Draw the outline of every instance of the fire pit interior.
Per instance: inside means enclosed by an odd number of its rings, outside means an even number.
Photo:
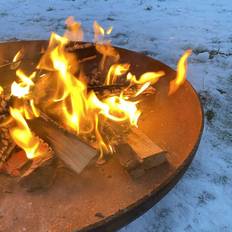
[[[55,162],[47,168],[41,170],[40,173],[21,183],[17,177],[13,178],[7,175],[0,174],[0,194],[1,212],[4,216],[2,227],[4,231],[20,231],[23,227],[27,231],[45,231],[90,231],[94,232],[113,231],[128,223],[149,209],[171,189],[180,178],[190,163],[197,149],[201,136],[203,125],[202,109],[198,96],[190,84],[186,81],[172,96],[168,96],[170,83],[176,76],[176,72],[164,64],[142,54],[120,48],[116,48],[120,56],[119,63],[131,63],[130,71],[138,77],[146,72],[153,72],[164,71],[164,75],[155,86],[155,94],[143,96],[140,106],[142,113],[138,122],[139,130],[160,147],[165,148],[167,161],[156,167],[150,169],[138,178],[132,178],[120,163],[118,156],[125,156],[130,152],[127,147],[122,147],[102,165],[90,164],[79,174],[74,172]],[[19,68],[30,74],[35,68],[41,56],[41,52],[48,46],[48,41],[21,41],[0,44],[1,60],[12,60],[16,53],[23,48],[25,54]],[[82,50],[75,48],[75,42],[71,47],[71,53],[84,60],[88,57],[93,57],[82,67],[87,74],[100,65],[101,56],[94,45],[89,43],[77,43],[88,48]],[[7,65],[0,67],[0,85],[4,88],[10,85],[17,78],[14,70]],[[40,130],[41,125],[32,121],[31,126],[37,129],[39,135],[44,134]]]

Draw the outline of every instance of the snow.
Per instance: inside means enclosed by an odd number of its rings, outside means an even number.
[[[105,27],[112,25],[114,29],[112,42],[116,45],[143,52],[164,62],[175,68],[179,56],[188,48],[193,48],[193,54],[190,60],[188,78],[200,94],[204,101],[205,119],[205,128],[198,152],[188,171],[174,189],[154,207],[141,217],[119,231],[122,232],[150,232],[185,231],[189,232],[196,231],[232,231],[232,114],[232,32],[231,28],[232,22],[232,2],[228,0],[194,0],[133,0],[126,0],[122,1],[116,0],[49,0],[10,0],[6,1],[2,0],[0,8],[0,40],[31,39],[47,39],[52,30],[62,34],[64,29],[64,21],[67,16],[72,15],[78,20],[82,21],[87,33],[86,40],[91,39],[92,23],[95,19]]]

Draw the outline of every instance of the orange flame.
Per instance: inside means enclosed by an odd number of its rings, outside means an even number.
[[[1,96],[4,91],[1,85],[0,88],[0,94]]]
[[[16,73],[16,74],[20,79],[20,83],[18,83],[14,81],[11,86],[11,95],[15,96],[19,98],[22,98],[29,94],[30,90],[31,87],[34,86],[34,82],[31,80],[35,77],[36,73],[34,71],[28,78],[21,70],[17,70]]]
[[[187,60],[190,55],[191,55],[192,51],[192,50],[188,49],[190,50],[185,51],[185,52],[182,56],[178,62],[177,67],[177,74],[175,79],[170,82],[169,92],[169,96],[170,95],[176,92],[179,87],[184,83],[186,79],[187,69]]]
[[[39,144],[40,146],[40,141],[38,137],[34,136],[27,124],[25,120],[21,111],[15,108],[10,108],[10,113],[11,115],[15,120],[17,124],[17,126],[13,127],[10,128],[10,132],[11,136],[17,145],[23,149],[26,153],[27,157],[30,159],[32,159],[36,157],[42,155],[38,152]]]
[[[107,57],[108,57],[112,58],[116,63],[119,59],[119,55],[117,51],[112,47],[110,42],[109,40],[105,40],[105,35],[108,35],[112,32],[113,28],[111,27],[106,30],[106,32],[95,20],[93,24],[94,36],[94,42],[96,42],[96,46],[95,44],[96,49],[99,53],[103,55],[100,64],[101,71],[102,70],[105,68],[105,64]]]
[[[127,76],[127,80],[128,80],[133,84],[137,84],[139,85],[144,84],[148,82],[151,84],[155,84],[160,78],[161,77],[165,75],[165,72],[164,71],[161,71],[157,72],[147,72],[141,75],[139,79],[137,80],[136,76],[135,76],[130,73],[129,72]]]
[[[24,56],[25,50],[24,52],[24,48],[23,48],[19,50],[14,57],[12,61],[12,63],[10,67],[12,68],[10,69],[14,69],[13,70],[18,68],[21,63],[22,60]]]
[[[110,85],[115,83],[118,77],[126,73],[129,69],[130,65],[128,64],[113,64],[110,68],[108,72],[107,76],[105,80],[105,85]]]
[[[10,131],[11,136],[17,145],[25,151],[28,158],[31,159],[41,155],[38,149],[40,144],[39,138],[33,135],[29,128],[25,119],[31,119],[40,115],[34,104],[34,100],[29,98],[28,100],[32,85],[33,87],[35,83],[31,80],[37,75],[34,71],[30,76],[25,75],[22,70],[17,70],[15,74],[19,77],[20,81],[19,83],[13,82],[11,86],[11,95],[21,99],[20,105],[19,103],[15,106],[10,108],[10,113],[12,117],[16,122],[17,126],[11,128]]]
[[[71,129],[78,134],[86,134],[95,133],[96,139],[98,143],[98,147],[101,152],[112,152],[113,150],[111,146],[105,142],[103,137],[99,128],[99,122],[101,117],[118,122],[127,121],[136,127],[140,113],[136,106],[138,102],[133,102],[124,98],[122,94],[119,96],[107,97],[101,100],[96,95],[93,91],[87,93],[87,85],[84,80],[86,79],[80,73],[79,77],[75,77],[69,68],[73,65],[72,60],[67,58],[64,46],[65,44],[61,38],[53,34],[53,44],[49,44],[53,49],[47,51],[44,56],[51,59],[47,61],[47,66],[43,59],[41,60],[43,68],[50,70],[52,66],[56,74],[52,77],[56,79],[57,89],[52,97],[53,101],[56,105],[56,106],[53,112],[59,116],[64,125]],[[108,82],[110,83],[115,81],[115,77],[124,74],[129,68],[129,64],[125,65],[115,65],[111,67],[108,76]],[[41,63],[37,66],[41,67]],[[49,108],[53,108],[50,104]]]
[[[19,50],[14,57],[12,61],[12,62],[16,62],[22,59],[24,55],[24,51],[25,52],[23,48]]]

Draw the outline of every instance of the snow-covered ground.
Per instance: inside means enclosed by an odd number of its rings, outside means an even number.
[[[162,232],[172,231],[176,232],[207,231],[211,232],[232,231],[232,99],[232,0],[122,0],[37,0],[0,0],[0,40],[30,39],[47,38],[52,30],[62,34],[64,29],[64,21],[67,16],[72,15],[77,19],[82,21],[84,27],[88,28],[87,35],[92,29],[92,23],[95,19],[105,27],[112,25],[114,29],[112,40],[113,44],[144,52],[174,67],[181,53],[188,48],[193,48],[193,54],[190,60],[188,78],[198,91],[203,99],[205,112],[205,128],[202,140],[196,156],[190,168],[174,189],[154,207],[144,215],[129,225],[119,231],[122,232]],[[89,34],[86,39],[91,38]]]

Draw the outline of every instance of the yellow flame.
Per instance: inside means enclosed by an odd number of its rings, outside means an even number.
[[[109,35],[112,33],[113,27],[112,26],[110,27],[106,30],[106,34]]]
[[[31,159],[36,158],[34,157],[40,156],[40,153],[38,152],[39,144],[40,146],[40,141],[38,137],[34,136],[27,124],[27,123],[23,116],[22,112],[18,109],[10,108],[10,113],[11,115],[15,120],[17,124],[17,126],[13,127],[10,128],[10,132],[11,136],[17,145],[23,149],[25,151],[28,158]]]
[[[25,52],[23,48],[19,50],[14,57],[12,61],[12,62],[16,62],[22,59],[24,55],[24,51]]]
[[[38,137],[34,136],[27,124],[25,119],[31,119],[40,115],[34,104],[34,100],[30,98],[28,100],[31,89],[34,85],[33,78],[35,78],[36,74],[34,71],[29,77],[21,70],[16,70],[16,74],[19,78],[19,83],[13,82],[11,86],[11,95],[21,99],[15,106],[10,108],[10,112],[11,116],[16,122],[16,126],[10,128],[10,132],[11,136],[15,143],[25,151],[28,158],[31,159],[41,155],[41,153],[39,150],[40,141]]]
[[[129,69],[130,65],[128,64],[113,64],[110,68],[108,72],[107,76],[105,80],[105,85],[110,85],[116,82],[118,77],[126,73]]]
[[[19,98],[22,98],[29,94],[30,92],[31,87],[34,86],[34,82],[31,80],[35,77],[36,73],[34,71],[29,77],[24,74],[21,70],[17,70],[16,73],[16,74],[19,78],[20,79],[20,83],[18,83],[14,81],[11,86],[11,95],[15,96]]]
[[[21,63],[24,56],[25,50],[24,52],[24,48],[23,48],[19,50],[14,57],[12,61],[12,64],[10,66],[11,69],[13,70],[18,68]]]
[[[119,55],[117,51],[112,47],[110,42],[109,40],[105,40],[105,34],[108,35],[111,33],[113,28],[111,27],[109,28],[105,31],[102,26],[100,26],[95,20],[93,24],[94,36],[94,42],[96,42],[96,44],[95,46],[97,51],[101,54],[102,54],[102,59],[100,63],[100,67],[102,71],[105,67],[105,63],[107,58],[109,57],[112,58],[116,63],[119,59]]]
[[[100,26],[95,20],[93,24],[94,36],[94,41],[96,42],[104,38],[105,32],[105,31],[102,26]]]
[[[141,75],[139,79],[137,80],[136,76],[135,76],[130,73],[129,72],[127,76],[127,80],[131,81],[129,82],[133,84],[137,84],[139,85],[144,84],[148,82],[151,84],[155,84],[160,78],[161,77],[165,75],[165,72],[163,71],[159,71],[157,72],[147,72]]]
[[[190,55],[191,55],[192,51],[192,50],[188,49],[190,50],[185,51],[185,52],[182,56],[178,62],[177,67],[177,74],[175,79],[170,82],[169,92],[169,96],[170,95],[176,92],[179,87],[184,83],[186,79],[187,69],[187,60]]]
[[[26,119],[30,120],[36,117],[39,117],[40,115],[40,114],[39,110],[35,107],[34,102],[34,100],[32,99],[28,100],[30,101],[25,101],[24,100],[23,105],[19,106],[21,105],[17,106],[17,107],[24,115]]]
[[[1,85],[0,88],[0,94],[1,96],[4,91]]]

